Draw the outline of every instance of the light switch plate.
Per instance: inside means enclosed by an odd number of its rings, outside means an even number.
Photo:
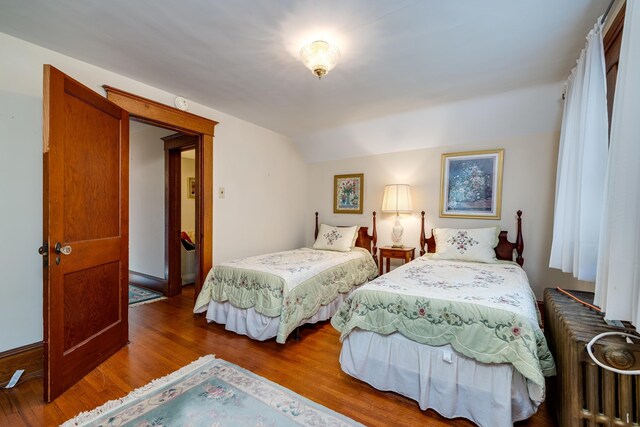
[[[225,188],[223,187],[219,187],[218,192],[218,197],[221,198],[225,198]]]

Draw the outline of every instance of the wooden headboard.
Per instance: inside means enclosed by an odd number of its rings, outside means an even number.
[[[355,246],[363,248],[371,252],[373,257],[377,262],[377,240],[376,217],[376,213],[375,210],[372,214],[372,226],[373,224],[372,231],[373,229],[371,237],[368,233],[368,226],[361,226],[358,231],[358,236],[356,241]],[[318,212],[315,212],[315,232],[314,237],[316,240],[319,232],[319,227]]]
[[[508,231],[501,231],[499,235],[499,242],[495,249],[496,257],[500,260],[504,260],[513,261],[513,251],[517,251],[516,262],[522,267],[524,263],[524,259],[522,256],[524,249],[524,243],[522,233],[522,226],[521,222],[522,210],[517,210],[517,237],[515,243],[509,242],[507,235]],[[426,243],[428,253],[435,253],[436,249],[436,243],[432,228],[431,237],[426,238],[425,233],[425,212],[422,210],[421,215],[420,251],[421,256],[425,254],[425,245]]]

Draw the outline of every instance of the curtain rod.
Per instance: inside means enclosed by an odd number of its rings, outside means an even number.
[[[602,17],[601,22],[600,20],[601,25],[604,25],[604,23],[612,7],[616,0],[611,0],[609,4]]]

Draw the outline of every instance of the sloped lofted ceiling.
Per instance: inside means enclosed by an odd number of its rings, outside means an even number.
[[[109,0],[0,0],[0,31],[127,76],[292,137],[350,123],[426,107],[440,103],[510,90],[519,87],[563,80],[574,65],[589,30],[608,5],[606,0],[541,0],[529,1],[495,0],[472,1],[454,0],[323,0],[237,0],[229,1]],[[339,44],[343,56],[335,69],[319,82],[297,58],[301,46],[320,37]]]

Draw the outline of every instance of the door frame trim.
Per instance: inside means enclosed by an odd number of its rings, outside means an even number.
[[[202,287],[205,278],[213,263],[212,243],[213,239],[213,148],[214,130],[218,122],[195,115],[163,104],[107,85],[102,85],[107,94],[107,99],[129,112],[130,117],[148,124],[167,128],[199,136],[196,146],[196,209],[197,213],[196,232],[196,244],[198,248],[196,255],[196,263],[197,267],[195,283],[194,302]]]

